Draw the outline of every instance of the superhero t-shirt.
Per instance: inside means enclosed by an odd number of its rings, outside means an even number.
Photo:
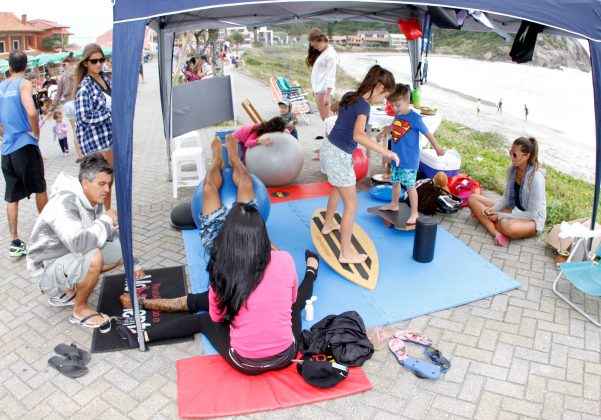
[[[392,126],[391,140],[392,150],[399,156],[400,162],[399,167],[405,169],[418,169],[420,153],[419,146],[419,133],[426,134],[428,130],[419,114],[412,110],[407,115],[396,114]]]

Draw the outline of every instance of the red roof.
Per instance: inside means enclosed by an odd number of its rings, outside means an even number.
[[[55,28],[71,28],[68,26],[59,24],[59,23],[52,21],[41,19],[36,19],[34,20],[28,21],[28,24],[33,26],[41,30],[45,30]]]
[[[40,32],[41,30],[33,26],[27,24],[23,24],[19,18],[12,13],[8,12],[0,12],[0,32]]]
[[[96,43],[101,46],[108,47],[112,47],[112,36],[113,32],[112,29],[108,31],[99,36],[96,40]]]

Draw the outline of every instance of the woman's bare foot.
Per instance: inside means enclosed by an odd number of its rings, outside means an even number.
[[[367,258],[367,254],[348,253],[344,255],[341,253],[339,260],[340,263],[353,264],[360,264],[364,262]]]
[[[229,164],[233,167],[236,162],[236,160],[239,160],[238,153],[238,142],[236,138],[232,135],[227,135],[226,138],[226,148],[227,148]]]
[[[124,309],[130,309],[132,308],[131,301],[130,297],[128,293],[123,293],[119,298],[120,301]]]
[[[322,228],[321,233],[324,235],[326,235],[336,230],[340,230],[340,225],[338,224],[327,224]]]
[[[211,146],[213,157],[213,162],[218,164],[219,168],[223,168],[224,164],[222,154],[222,146],[221,141],[219,137],[215,137],[211,144]]]
[[[383,205],[378,208],[379,210],[386,211],[398,211],[399,208],[398,205],[395,206],[391,204],[387,204],[389,205]]]

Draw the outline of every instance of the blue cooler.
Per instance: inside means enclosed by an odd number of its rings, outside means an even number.
[[[445,155],[439,157],[434,149],[422,149],[420,152],[420,159],[419,170],[428,178],[433,178],[437,173],[441,171],[447,174],[448,177],[458,175],[461,164],[460,154],[455,150],[446,150]]]

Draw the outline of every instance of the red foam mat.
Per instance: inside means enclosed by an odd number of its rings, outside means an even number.
[[[320,389],[307,384],[298,373],[294,364],[283,370],[269,372],[256,376],[250,376],[239,373],[231,367],[218,355],[202,356],[177,361],[178,413],[181,418],[201,418],[231,416],[308,404],[350,395],[369,390],[373,387],[361,367],[351,368],[347,378],[332,388]]]
[[[319,183],[313,183],[303,184],[281,187],[273,187],[268,189],[271,203],[276,203],[320,197],[329,195],[333,187],[326,181]]]

